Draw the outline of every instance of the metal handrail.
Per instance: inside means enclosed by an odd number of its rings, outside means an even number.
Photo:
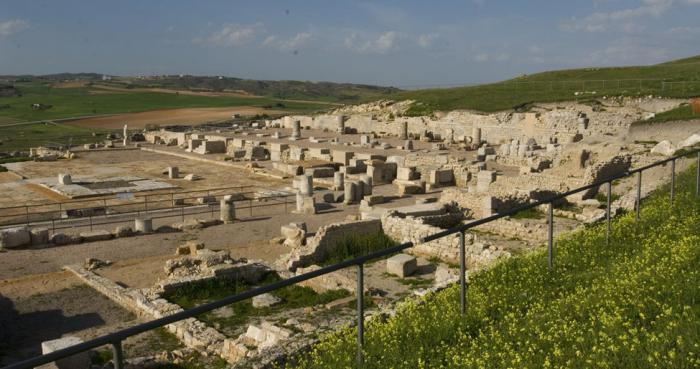
[[[358,284],[357,294],[358,354],[358,362],[362,362],[362,347],[364,342],[363,267],[368,261],[384,257],[414,246],[411,241],[395,246],[350,259],[264,286],[254,288],[250,290],[144,323],[127,328],[72,346],[9,365],[1,369],[28,369],[105,345],[112,345],[116,369],[123,369],[123,358],[121,342],[129,337],[192,317],[269,292],[349,267],[354,266],[358,268],[357,280]],[[700,196],[700,149],[695,149],[681,155],[674,156],[639,168],[633,169],[551,197],[451,228],[422,238],[419,243],[429,242],[453,234],[460,234],[460,293],[461,313],[465,313],[466,297],[464,232],[474,227],[516,214],[517,212],[548,204],[550,208],[548,214],[549,229],[548,248],[548,266],[552,269],[553,226],[552,206],[554,202],[583,191],[606,185],[608,190],[606,211],[608,242],[610,230],[611,186],[613,181],[638,173],[636,208],[639,220],[639,206],[641,194],[641,173],[645,170],[672,162],[671,186],[675,186],[675,161],[697,153],[698,164],[696,178],[696,196]],[[673,201],[673,187],[671,193],[671,204]]]

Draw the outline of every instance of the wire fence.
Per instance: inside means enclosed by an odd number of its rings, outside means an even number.
[[[289,286],[353,266],[357,269],[356,317],[357,321],[357,362],[360,367],[363,361],[364,329],[364,265],[370,261],[388,256],[415,246],[414,242],[407,242],[402,244],[328,266],[267,285],[259,287],[234,295],[144,323],[140,324],[72,346],[6,366],[4,369],[28,369],[106,345],[112,346],[114,369],[124,369],[124,359],[122,343],[127,338],[220,308]],[[637,181],[635,205],[636,219],[640,219],[642,173],[646,170],[670,163],[670,205],[674,202],[675,192],[676,160],[697,155],[697,166],[695,196],[700,199],[700,148],[681,155],[672,157],[604,179],[600,181],[559,194],[544,200],[538,201],[451,228],[423,238],[417,244],[433,241],[454,234],[459,234],[460,275],[459,279],[460,293],[460,308],[463,316],[467,309],[466,257],[465,248],[465,232],[475,227],[503,218],[512,216],[519,212],[542,206],[548,206],[547,217],[548,224],[547,261],[550,270],[554,268],[553,210],[554,204],[574,194],[603,186],[607,188],[606,215],[606,241],[610,243],[612,183],[619,179],[637,175]]]

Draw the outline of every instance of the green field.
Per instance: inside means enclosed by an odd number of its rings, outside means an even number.
[[[262,107],[269,106],[273,109],[280,110],[288,110],[294,112],[309,112],[328,108],[327,104],[317,103],[291,102],[277,99],[267,98],[224,96],[195,96],[169,93],[125,92],[92,94],[90,88],[52,88],[49,84],[26,83],[20,83],[15,85],[21,92],[23,96],[5,97],[0,98],[0,119],[9,118],[25,121],[45,120],[94,115],[137,112],[161,109],[250,106]],[[32,104],[52,105],[47,110],[35,110],[31,108]]]
[[[633,123],[634,124],[649,124],[683,120],[700,119],[700,115],[694,114],[690,105],[686,105],[658,114],[656,114],[653,118],[646,120]]]
[[[468,294],[468,312],[464,317],[459,314],[458,285],[429,295],[421,303],[413,302],[401,307],[395,317],[370,321],[365,330],[364,368],[700,368],[700,201],[695,195],[695,167],[678,177],[675,206],[669,206],[669,186],[659,190],[644,202],[639,223],[630,212],[613,221],[610,245],[606,244],[604,224],[566,234],[556,239],[554,270],[548,272],[546,253],[542,250],[509,259],[470,278]],[[341,332],[325,337],[300,359],[299,368],[356,368],[356,329],[347,328]]]
[[[391,97],[398,100],[410,99],[418,101],[409,111],[407,115],[423,115],[438,111],[445,111],[457,109],[470,109],[489,112],[511,109],[528,103],[583,100],[608,96],[644,96],[649,95],[682,98],[700,96],[700,56],[662,64],[647,66],[575,69],[546,72],[523,76],[502,82],[475,86],[398,92]],[[576,92],[588,92],[576,96]]]
[[[92,130],[83,128],[60,124],[46,123],[35,124],[5,127],[0,126],[0,140],[2,143],[0,146],[0,151],[8,152],[17,151],[28,151],[29,148],[41,145],[49,145],[66,146],[70,144],[77,145],[88,143],[101,142],[108,131],[99,129]]]

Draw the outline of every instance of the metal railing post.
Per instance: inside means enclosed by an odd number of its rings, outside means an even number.
[[[25,206],[25,214],[26,220],[26,224],[28,227],[30,222],[29,219],[29,211],[28,206]]]
[[[636,220],[640,220],[641,195],[642,175],[642,171],[639,171],[637,177],[636,202],[635,200]]]
[[[358,367],[361,367],[363,362],[364,331],[364,275],[363,264],[360,262],[357,266],[357,288],[356,292],[357,308],[357,330],[358,334],[357,339],[357,359]]]
[[[89,217],[90,227],[90,231],[94,230],[93,229],[93,224],[92,215],[91,213]]]
[[[670,204],[673,205],[674,198],[675,192],[675,170],[676,162],[674,158],[671,162],[671,172],[672,170],[671,177],[671,181],[670,200]]]
[[[184,206],[179,208],[181,209],[181,219],[184,223]]]
[[[550,271],[553,269],[553,201],[548,204],[548,243],[548,267]]]
[[[612,181],[608,181],[607,184],[607,195],[606,218],[607,225],[606,232],[606,242],[608,245],[610,240],[611,220],[611,207],[612,185]]]
[[[145,195],[144,198],[145,211],[147,212],[148,210],[148,195]]]
[[[253,212],[252,199],[249,200],[250,212],[250,217],[252,218],[253,216]]]
[[[112,343],[112,349],[113,357],[114,369],[123,369],[123,361],[124,361],[122,348],[121,341],[116,341]]]
[[[466,312],[466,279],[465,275],[466,271],[465,242],[465,235],[464,231],[460,231],[459,234],[460,263],[460,311],[463,316]]]

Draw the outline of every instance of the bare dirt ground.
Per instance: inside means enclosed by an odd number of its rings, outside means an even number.
[[[106,178],[118,176],[134,176],[168,182],[183,191],[238,186],[252,186],[270,188],[277,188],[288,186],[288,182],[266,177],[250,176],[246,170],[222,166],[210,163],[188,160],[173,156],[137,150],[113,150],[109,151],[85,151],[77,153],[77,158],[70,160],[62,160],[55,162],[26,162],[5,164],[13,172],[0,173],[0,190],[14,195],[0,197],[0,207],[29,204],[46,204],[66,199],[65,198],[41,187],[29,184],[26,180],[20,179],[20,175],[27,179],[48,178],[53,177],[60,173],[71,173],[74,178],[78,176],[90,176],[100,178]],[[169,166],[178,166],[182,177],[192,172],[202,178],[196,181],[187,181],[183,179],[169,179],[162,172]]]
[[[283,114],[284,110],[272,110],[259,107],[249,106],[238,106],[234,107],[200,108],[165,109],[134,113],[119,114],[111,116],[80,119],[63,123],[70,125],[85,128],[120,129],[126,124],[131,128],[140,129],[145,128],[147,124],[164,125],[195,125],[208,122],[230,119],[233,114],[247,115],[266,114]]]
[[[58,338],[68,333],[86,340],[137,323],[136,317],[91,288],[82,285],[77,278],[66,272],[58,272],[14,280],[0,282],[0,328],[9,335],[5,342],[0,343],[0,366],[23,359],[41,354],[41,342]]]

